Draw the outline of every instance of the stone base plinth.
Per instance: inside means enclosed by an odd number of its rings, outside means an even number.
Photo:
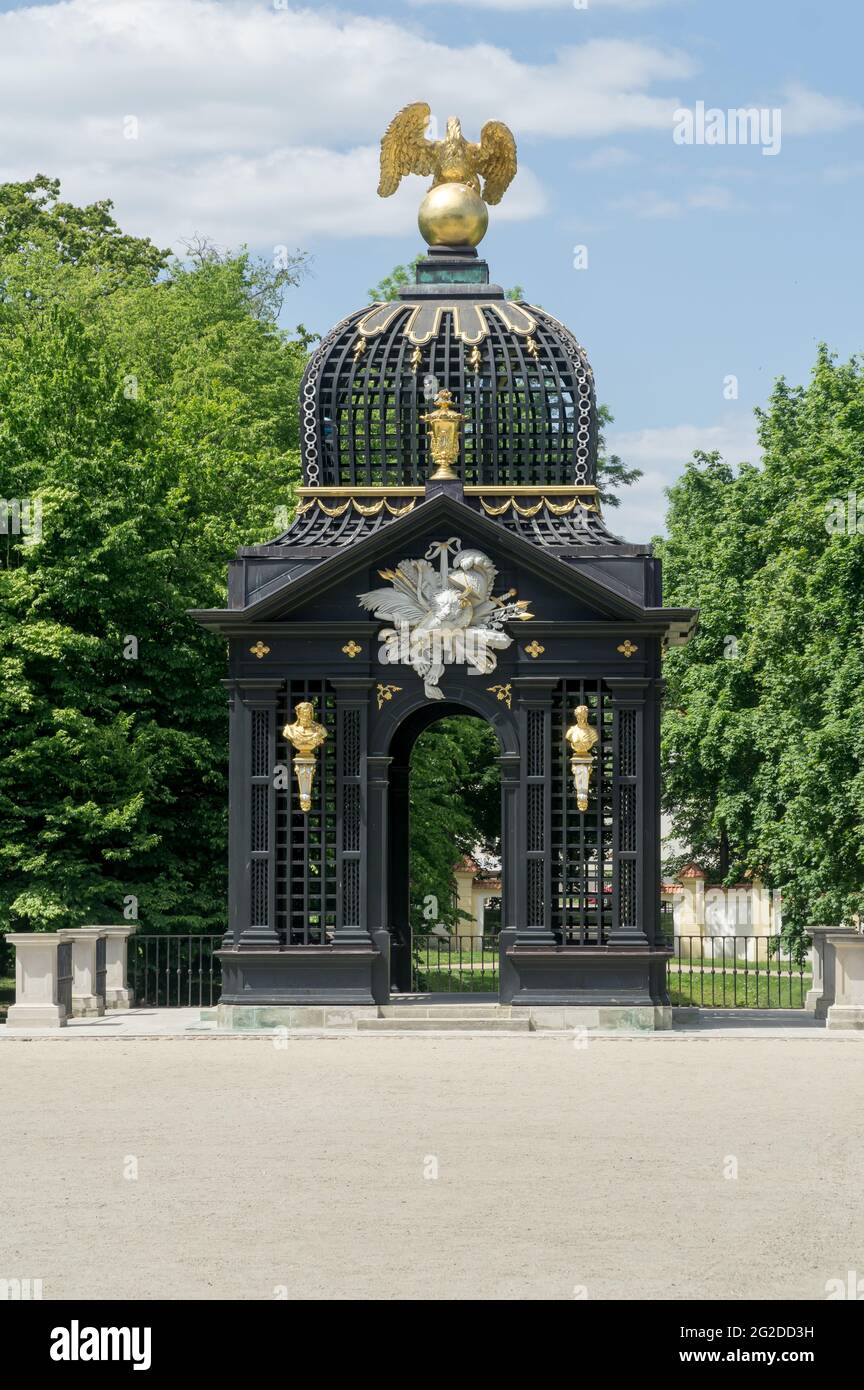
[[[864,1004],[857,1005],[851,1004],[839,1004],[835,1003],[827,1010],[826,1025],[826,1030],[864,1030]]]
[[[518,1007],[507,1004],[467,1002],[442,1003],[414,1001],[376,1006],[252,1006],[221,1003],[215,1011],[202,1011],[202,1021],[214,1014],[219,1030],[243,1032],[270,1030],[301,1032],[305,1030],[351,1032],[418,1032],[435,1034],[448,1032],[505,1033],[545,1032],[600,1034],[643,1034],[672,1027],[672,1010],[666,1006],[620,1007]]]
[[[32,1004],[24,1003],[11,1005],[8,1010],[6,1024],[7,1028],[54,1028],[68,1026],[64,1005],[54,1004]]]
[[[379,1012],[375,1005],[348,1007],[344,1006],[282,1005],[235,1005],[220,1003],[216,1011],[216,1020],[219,1028],[234,1031],[253,1031],[271,1029],[301,1030],[305,1029],[328,1030],[334,1029],[356,1031],[358,1021],[363,1018],[378,1018]]]
[[[592,1007],[588,1006],[542,1007],[532,1007],[528,1010],[532,1029],[538,1031],[551,1030],[558,1031],[576,1029],[592,1033],[616,1033],[649,1032],[672,1029],[672,1009],[668,1006],[648,1006],[610,1006]]]
[[[123,987],[114,989],[106,988],[105,1003],[105,1010],[128,1010],[134,1006],[134,993],[131,989]]]
[[[666,967],[671,952],[636,946],[569,947],[558,946],[510,944],[511,933],[502,933],[501,1001],[525,1008],[636,1010],[633,1017],[657,1007],[668,1007],[670,1003],[666,981]]]
[[[224,948],[217,953],[222,966],[222,1004],[249,1007],[278,1006],[325,1006],[352,1007],[374,1005],[380,987],[378,966],[382,959],[381,953],[370,942],[368,946],[307,946],[270,949]]]
[[[73,1017],[101,1017],[105,1011],[102,997],[95,995],[72,995],[72,1011]]]

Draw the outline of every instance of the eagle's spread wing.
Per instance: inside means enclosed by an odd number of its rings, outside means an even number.
[[[428,609],[406,594],[392,588],[380,588],[357,596],[361,606],[374,613],[377,618],[398,622],[405,621],[412,624],[428,616]]]
[[[517,153],[515,140],[512,133],[506,125],[498,121],[490,121],[483,126],[480,145],[471,145],[470,149],[477,172],[484,177],[483,199],[488,204],[498,204],[517,171]]]
[[[407,105],[394,117],[381,140],[379,196],[386,197],[395,193],[403,176],[414,173],[426,176],[434,173],[434,155],[435,143],[425,140],[425,132],[431,113],[431,107],[423,101]]]

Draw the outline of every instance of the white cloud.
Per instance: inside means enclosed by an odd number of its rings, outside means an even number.
[[[782,135],[819,134],[837,132],[864,121],[864,107],[856,103],[818,93],[799,83],[789,83],[785,89],[785,98],[782,102]]]
[[[741,415],[726,423],[702,426],[688,424],[631,431],[609,431],[606,446],[627,464],[643,469],[643,477],[631,488],[622,490],[620,508],[607,510],[606,518],[609,529],[631,541],[645,541],[664,531],[667,502],[663,491],[677,480],[694,450],[717,451],[732,465],[745,461],[759,462],[761,452],[751,417]]]
[[[455,111],[473,135],[490,116],[504,119],[521,137],[606,138],[621,131],[668,129],[679,97],[654,90],[693,72],[688,56],[638,41],[594,40],[562,47],[547,64],[527,64],[492,42],[461,47],[440,43],[392,21],[310,9],[280,10],[249,0],[63,0],[0,13],[0,179],[23,178],[38,170],[61,176],[66,194],[76,199],[112,196],[123,224],[168,243],[197,229],[227,244],[241,237],[257,244],[295,242],[312,233],[348,236],[402,232],[413,220],[422,184],[412,179],[404,195],[384,204],[376,198],[375,145],[392,114],[409,101],[425,95],[440,120]],[[544,200],[537,179],[524,168],[495,217],[529,217],[541,212]],[[138,121],[138,139],[124,138],[124,120],[131,116]]]
[[[577,4],[575,0],[411,0],[412,4],[425,7],[440,5],[460,5],[464,8],[474,8],[514,12],[531,12],[554,9],[568,9],[573,10],[603,8],[614,8],[632,11],[645,10],[673,2],[675,0],[587,0],[582,4]]]

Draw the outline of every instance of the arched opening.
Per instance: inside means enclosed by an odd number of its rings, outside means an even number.
[[[489,721],[462,705],[447,702],[418,710],[400,726],[391,744],[388,885],[391,937],[391,987],[393,992],[498,996],[498,935],[501,920],[502,864],[500,742]]]

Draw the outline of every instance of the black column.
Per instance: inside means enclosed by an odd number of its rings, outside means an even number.
[[[558,677],[517,677],[511,681],[514,697],[518,699],[521,758],[517,848],[516,945],[551,945],[556,941],[552,928],[552,866],[551,861],[552,709],[554,693],[559,683]]]
[[[391,952],[388,895],[388,867],[389,771],[391,760],[389,756],[366,756],[363,761],[366,803],[367,842],[365,889],[366,926],[374,946],[379,952],[377,963],[372,967],[371,982],[372,995],[376,1003],[386,1003],[390,998]],[[408,965],[410,983],[410,958]]]
[[[334,941],[336,945],[370,945],[367,910],[367,800],[363,774],[364,755],[367,744],[369,692],[374,683],[368,678],[333,678],[329,683],[336,693],[337,899],[337,913]]]
[[[230,907],[230,940],[234,946],[270,949],[279,945],[275,907],[275,798],[276,728],[278,697],[285,681],[271,678],[251,678],[234,681],[230,741],[231,809],[229,839]]]

